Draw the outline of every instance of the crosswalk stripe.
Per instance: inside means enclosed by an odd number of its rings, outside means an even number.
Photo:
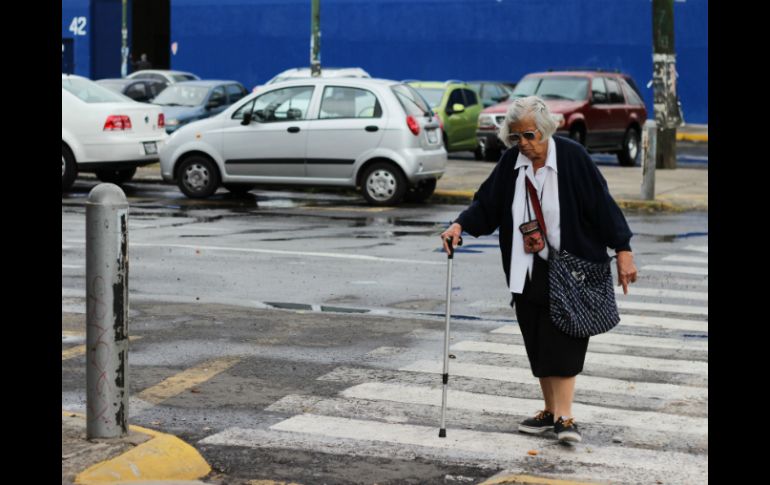
[[[620,310],[632,310],[653,311],[669,313],[677,313],[699,315],[708,315],[708,307],[700,307],[684,305],[672,305],[652,303],[637,302],[618,300],[617,305]]]
[[[671,384],[661,383],[638,382],[609,378],[580,375],[577,379],[578,394],[582,391],[591,391],[624,394],[630,398],[639,397],[649,397],[667,400],[691,400],[706,401],[708,397],[708,389],[701,387],[680,386]],[[528,384],[538,383],[530,370],[511,366],[507,367],[457,362],[452,362],[449,367],[451,376],[458,376]],[[422,360],[403,367],[399,371],[406,371],[439,374],[443,371],[441,362],[426,360]]]
[[[704,258],[688,256],[672,255],[663,258],[662,261],[681,262],[685,263],[708,264],[708,258]]]
[[[640,271],[653,271],[675,273],[689,274],[698,275],[708,275],[708,268],[698,267],[683,266],[667,265],[648,265],[642,267]]]
[[[634,326],[650,328],[689,331],[708,332],[708,321],[689,320],[659,317],[622,314],[619,326]]]
[[[62,361],[67,360],[84,355],[86,353],[87,349],[86,345],[78,345],[73,347],[68,348],[62,351]],[[67,337],[69,339],[81,338],[84,339],[85,335],[81,333],[75,332],[66,332],[62,332],[63,337]],[[133,342],[141,339],[141,336],[129,336],[129,342]]]
[[[309,414],[303,414],[283,421],[267,429],[252,429],[233,427],[199,441],[200,445],[238,446],[263,449],[312,450],[323,453],[345,456],[413,460],[417,457],[444,463],[471,466],[487,463],[496,467],[527,469],[557,465],[558,470],[569,469],[568,473],[555,470],[553,474],[566,475],[571,479],[592,481],[596,476],[597,470],[601,470],[602,480],[614,483],[633,483],[643,476],[647,482],[694,484],[708,482],[708,456],[670,451],[658,451],[618,446],[594,446],[562,447],[550,440],[515,433],[486,432],[449,428],[446,438],[438,438],[437,426],[423,426],[329,417]],[[538,450],[538,457],[528,456],[527,450]]]
[[[672,360],[614,354],[603,354],[589,351],[586,356],[584,368],[588,369],[592,367],[603,368],[613,367],[648,370],[653,371],[691,374],[708,375],[708,363],[699,361]],[[453,345],[451,349],[455,351],[482,352],[512,355],[527,356],[524,345],[503,344],[490,342],[463,341]]]
[[[604,343],[608,344],[638,347],[646,347],[666,349],[701,350],[708,351],[708,342],[704,341],[642,336],[622,334],[614,332],[609,332],[592,337],[590,343]],[[515,335],[522,335],[519,325],[507,325],[491,331],[492,334]]]
[[[679,291],[666,289],[650,288],[643,288],[632,285],[629,288],[629,296],[641,296],[662,298],[671,299],[678,299],[699,300],[708,301],[708,292]],[[624,295],[622,287],[615,287],[615,295]]]
[[[704,253],[708,254],[708,246],[697,246],[689,245],[691,246],[687,246],[683,249],[688,250],[695,251]]]
[[[572,409],[579,422],[584,421],[604,425],[620,426],[680,434],[684,430],[691,434],[708,435],[708,419],[667,414],[657,412],[616,409],[578,403],[573,403]],[[363,383],[339,392],[342,397],[378,401],[387,401],[440,407],[442,394],[440,387],[411,386],[385,383]],[[517,415],[526,414],[542,407],[542,399],[526,399],[453,390],[449,388],[447,398],[447,407],[477,412],[491,412],[503,414]]]

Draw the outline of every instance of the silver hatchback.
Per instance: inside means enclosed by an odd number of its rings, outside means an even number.
[[[257,185],[298,185],[360,188],[366,200],[373,205],[395,205],[405,199],[418,202],[426,199],[434,192],[437,179],[443,175],[447,162],[447,154],[443,146],[440,122],[419,94],[408,85],[395,81],[362,78],[358,79],[315,78],[283,82],[264,86],[215,117],[195,122],[181,128],[169,138],[160,155],[162,177],[167,182],[175,182],[184,194],[193,198],[204,198],[214,194],[220,185],[233,192],[245,192]]]

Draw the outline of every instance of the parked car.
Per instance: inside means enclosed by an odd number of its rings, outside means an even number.
[[[495,104],[508,100],[513,93],[513,89],[503,82],[489,81],[471,81],[467,83],[480,95],[483,107],[486,108]]]
[[[158,162],[160,150],[168,137],[164,129],[164,116],[159,107],[137,102],[123,95],[112,91],[84,77],[62,74],[62,192],[70,188],[79,172],[94,172],[101,181],[119,184],[129,181],[135,173],[137,167]]]
[[[213,194],[221,184],[231,192],[243,193],[258,184],[360,187],[366,200],[373,205],[395,205],[402,200],[423,201],[435,191],[436,180],[443,175],[448,157],[441,143],[440,122],[416,91],[409,86],[395,81],[364,78],[311,78],[266,85],[216,116],[184,127],[173,134],[161,155],[161,175],[166,182],[175,182],[184,194],[192,198],[204,198]]]
[[[152,79],[165,82],[168,84],[173,84],[179,82],[198,80],[200,80],[200,77],[190,72],[171,70],[148,69],[144,70],[136,71],[126,76],[129,79]]]
[[[172,133],[181,126],[194,121],[211,117],[223,111],[228,107],[248,94],[243,85],[235,81],[207,81],[187,81],[174,84],[165,89],[153,102],[162,107],[166,120],[165,128],[168,133]]]
[[[371,78],[368,72],[360,68],[348,68],[322,67],[321,72],[321,77],[328,78]],[[293,68],[284,71],[276,75],[264,84],[267,85],[288,80],[312,78],[311,68]],[[252,91],[256,91],[262,85],[254,86]]]
[[[131,79],[118,78],[114,79],[102,79],[95,82],[115,92],[120,93],[138,102],[150,102],[169,85],[165,82],[152,79]]]
[[[647,112],[637,85],[630,76],[622,73],[602,71],[554,71],[529,74],[523,77],[514,90],[512,98],[533,95],[537,95],[544,99],[552,112],[559,117],[558,135],[567,136],[581,143],[591,152],[607,152],[616,154],[621,166],[631,166],[637,164],[642,126],[647,118]],[[479,141],[476,159],[498,160],[504,146],[497,136],[510,101],[486,108],[479,117],[477,134]]]
[[[468,150],[474,151],[477,145],[476,130],[478,116],[483,109],[476,92],[470,85],[461,81],[450,81],[443,82],[423,81],[410,81],[409,85],[414,87],[441,119],[444,136],[444,145],[449,152]]]

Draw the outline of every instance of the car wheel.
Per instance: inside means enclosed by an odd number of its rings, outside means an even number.
[[[423,202],[429,198],[434,192],[438,181],[434,178],[430,179],[422,180],[415,185],[409,188],[405,195],[405,200],[408,202]]]
[[[66,191],[70,189],[73,184],[78,172],[74,157],[69,149],[63,145],[62,148],[62,191]]]
[[[249,193],[256,186],[249,184],[224,184],[225,189],[226,189],[231,193],[237,196],[243,196]]]
[[[582,127],[582,125],[574,125],[570,130],[569,137],[573,140],[584,146],[585,146],[585,128]]]
[[[386,162],[378,162],[368,167],[362,179],[363,183],[363,195],[369,204],[378,206],[397,205],[403,198],[407,189],[406,179],[401,172],[394,164]]]
[[[106,183],[112,183],[118,185],[128,182],[133,178],[137,170],[135,166],[134,168],[119,170],[102,170],[96,171],[96,175],[99,180]]]
[[[193,156],[184,160],[181,164],[178,171],[178,179],[177,183],[180,189],[187,197],[194,198],[206,198],[215,193],[219,186],[220,180],[218,171],[214,162],[207,158],[200,156]]]
[[[479,143],[474,151],[474,156],[475,160],[480,161],[485,159],[486,153],[486,149],[485,149],[483,144]]]
[[[621,166],[635,166],[639,152],[640,142],[640,136],[638,131],[635,128],[631,127],[625,131],[622,150],[617,153],[618,160]]]

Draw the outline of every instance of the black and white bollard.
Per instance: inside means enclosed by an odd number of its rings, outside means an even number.
[[[128,431],[128,257],[128,203],[124,193],[117,185],[104,183],[97,186],[90,192],[86,208],[86,299],[87,303],[86,330],[87,350],[86,354],[87,398],[87,438],[115,438],[127,435]]]

